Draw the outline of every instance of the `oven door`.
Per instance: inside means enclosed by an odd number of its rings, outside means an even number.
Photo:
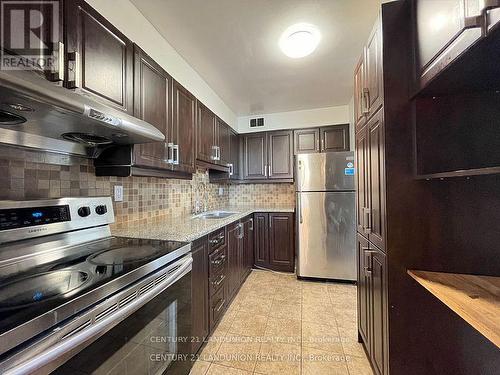
[[[73,332],[66,333],[54,344],[49,346],[40,344],[31,348],[29,357],[22,361],[16,360],[16,365],[6,370],[4,374],[47,374],[52,372],[56,374],[115,374],[119,375],[136,374],[187,374],[192,364],[191,341],[191,254],[168,266],[99,305],[90,312],[71,321]],[[75,321],[82,323],[82,328],[76,327]],[[66,326],[56,331],[67,331]]]

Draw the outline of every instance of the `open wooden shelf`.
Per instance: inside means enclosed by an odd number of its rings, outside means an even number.
[[[408,274],[426,289],[494,344],[500,349],[500,277],[448,273],[412,270],[407,270]]]

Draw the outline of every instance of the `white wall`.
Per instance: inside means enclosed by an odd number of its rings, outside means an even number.
[[[130,1],[126,0],[85,0],[130,39],[138,45],[170,74],[176,80],[189,90],[193,94],[206,105],[216,114],[231,126],[236,129],[237,123],[237,119],[235,114],[208,85],[202,78],[175,50],[158,32],[154,27]]]

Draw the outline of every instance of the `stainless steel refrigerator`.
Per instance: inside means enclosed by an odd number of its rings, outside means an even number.
[[[304,277],[345,280],[351,281],[356,280],[355,205],[354,152],[337,152],[333,153],[301,154],[296,156],[295,166],[296,170],[297,256],[297,276]]]

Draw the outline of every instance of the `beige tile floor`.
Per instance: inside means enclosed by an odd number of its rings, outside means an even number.
[[[357,341],[356,304],[356,286],[337,283],[298,281],[295,276],[254,270],[246,280],[210,339],[201,350],[199,359],[193,367],[191,374],[198,375],[294,374],[335,375],[373,375],[362,347]]]

